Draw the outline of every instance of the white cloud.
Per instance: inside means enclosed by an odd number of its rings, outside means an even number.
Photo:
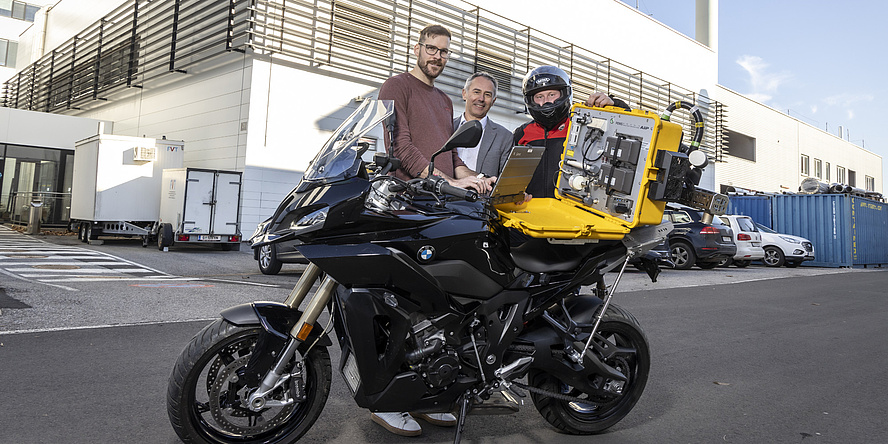
[[[875,96],[871,94],[860,94],[840,93],[824,98],[823,101],[830,107],[845,109],[844,110],[847,119],[852,120],[856,115],[854,107],[863,103],[875,101]]]
[[[816,105],[811,105],[810,109],[812,114],[816,114],[818,110],[818,106]]]
[[[744,55],[737,59],[736,63],[742,67],[748,74],[752,91],[746,96],[763,103],[769,101],[778,90],[781,85],[792,78],[792,75],[787,72],[770,72],[768,63],[758,56]]]
[[[870,94],[855,94],[843,93],[827,97],[823,100],[827,105],[834,106],[849,107],[855,104],[863,102],[870,102],[874,100],[874,96]]]

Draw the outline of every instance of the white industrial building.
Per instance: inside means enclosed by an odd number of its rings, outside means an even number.
[[[813,176],[825,182],[841,182],[878,192],[883,191],[880,156],[718,85],[717,80],[717,0],[697,0],[697,39],[685,36],[617,0],[588,0],[583,4],[608,23],[619,23],[631,33],[588,32],[588,16],[560,14],[559,35],[546,34],[526,25],[535,21],[530,8],[513,7],[515,1],[489,0],[481,7],[459,1],[405,0],[60,0],[35,12],[33,22],[14,37],[17,48],[14,73],[4,67],[3,111],[22,119],[41,119],[42,113],[85,118],[84,129],[102,120],[108,133],[185,141],[185,166],[242,171],[241,230],[248,235],[258,222],[270,216],[282,197],[294,187],[310,160],[333,129],[365,97],[374,95],[384,80],[413,66],[412,48],[419,30],[428,23],[443,23],[453,34],[451,48],[455,53],[436,85],[452,96],[457,113],[464,109],[459,91],[465,78],[475,71],[488,71],[501,81],[491,118],[511,129],[526,121],[519,82],[528,69],[541,64],[559,65],[572,75],[576,99],[594,90],[607,91],[642,109],[660,111],[676,100],[692,100],[703,110],[708,128],[702,145],[714,162],[701,184],[719,191],[729,186],[764,191],[795,191],[803,178]],[[75,139],[65,146],[47,145],[35,133],[33,142],[3,138],[13,129],[0,112],[0,147],[11,144],[73,150]],[[687,115],[677,110],[672,120],[687,125]],[[1,147],[6,169],[15,167]],[[12,191],[4,179],[0,195]]]

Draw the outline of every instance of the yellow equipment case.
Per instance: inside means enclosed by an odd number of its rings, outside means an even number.
[[[666,202],[666,177],[672,157],[687,157],[677,153],[682,139],[682,127],[649,111],[635,110],[629,111],[616,107],[592,108],[577,104],[573,106],[556,185],[556,198],[534,198],[525,204],[507,203],[496,206],[505,226],[517,229],[532,237],[564,240],[575,239],[621,239],[636,226],[661,224]],[[665,156],[657,154],[664,151],[672,153]]]

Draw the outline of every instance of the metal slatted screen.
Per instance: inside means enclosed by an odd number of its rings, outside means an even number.
[[[476,71],[486,71],[499,81],[497,106],[519,113],[525,112],[520,81],[531,68],[545,64],[560,66],[571,75],[576,101],[596,90],[606,92],[627,101],[631,107],[658,112],[677,100],[696,102],[707,122],[702,147],[714,159],[720,162],[727,151],[726,106],[659,78],[634,70],[620,63],[469,4],[454,5],[434,0],[172,0],[168,1],[130,0],[11,78],[3,87],[3,106],[51,112],[82,108],[109,100],[161,75],[180,75],[205,60],[236,51],[378,83],[411,67],[415,62],[413,51],[420,29],[431,23],[440,23],[452,32],[451,59],[435,85],[457,98],[466,78]],[[675,112],[672,121],[683,125],[687,134],[693,133],[687,112]]]

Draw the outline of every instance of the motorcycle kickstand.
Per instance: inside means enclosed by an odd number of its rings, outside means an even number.
[[[585,356],[592,342],[594,336],[597,332],[601,321],[611,301],[612,297],[616,290],[631,258],[631,256],[627,255],[617,276],[610,290],[606,294],[602,305],[599,312],[597,313],[593,327],[588,339],[587,340],[584,348],[580,356]]]
[[[467,415],[468,409],[469,404],[472,398],[469,393],[464,393],[460,398],[459,402],[460,406],[454,433],[454,444],[459,444],[461,439],[461,435],[463,431],[465,420]]]

